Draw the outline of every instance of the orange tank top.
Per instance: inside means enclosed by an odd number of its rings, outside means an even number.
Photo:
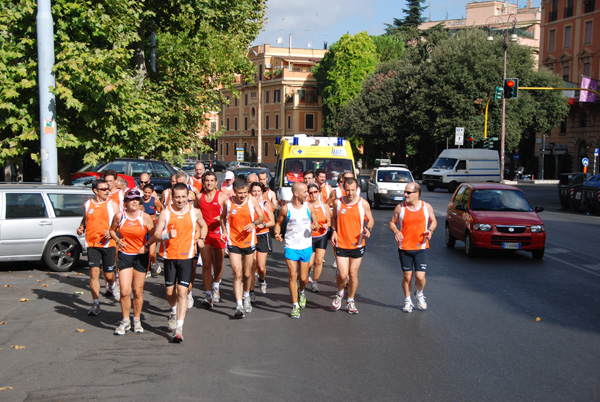
[[[197,179],[193,176],[190,176],[190,180],[189,180],[188,184],[197,189],[199,193],[202,193],[202,179]]]
[[[269,223],[270,220],[267,212],[267,208],[266,206],[268,201],[263,199],[259,200],[259,204],[261,207],[263,212],[264,218],[264,222],[265,224]],[[267,233],[269,232],[269,228],[264,227],[266,228],[256,229],[257,235]]]
[[[249,233],[244,230],[245,226],[254,221],[255,217],[254,205],[250,200],[250,196],[247,196],[244,202],[239,205],[233,201],[233,197],[228,199],[226,206],[227,206],[227,220],[226,224],[227,234],[227,242],[229,246],[235,246],[241,248],[246,248],[254,246],[256,243],[256,232],[255,230]]]
[[[324,183],[321,187],[320,189],[321,193],[321,197],[323,201],[327,201],[333,189],[328,183]]]
[[[119,190],[113,190],[115,191],[108,194],[108,199],[110,199],[114,201],[118,204],[121,205],[123,201],[123,197],[122,194],[124,193]]]
[[[113,211],[112,200],[108,199],[106,201],[98,203],[91,199],[84,203],[84,205],[86,220],[85,239],[86,247],[101,247],[99,248],[115,247],[116,245],[115,241],[111,238],[107,239],[104,238],[103,233],[110,229],[114,215],[118,211]]]
[[[176,237],[163,242],[164,246],[162,253],[163,258],[174,260],[179,260],[192,259],[195,255],[195,250],[196,216],[192,207],[186,205],[187,209],[183,212],[177,212],[173,211],[172,206],[168,206],[161,214],[166,214],[165,223],[165,227],[162,233],[168,233],[174,229],[177,231]]]
[[[429,213],[423,201],[421,201],[417,210],[410,210],[405,202],[402,205],[399,218],[400,228],[403,238],[401,242],[398,242],[398,247],[403,250],[416,250],[429,248],[429,243],[425,236],[425,231],[428,229],[430,220],[429,217]]]
[[[348,204],[344,203],[342,198],[336,200],[337,210],[337,230],[338,234],[337,247],[345,249],[356,249],[364,246],[365,244],[363,233],[365,217],[365,212],[362,203],[362,198],[357,197],[357,200],[352,204]]]
[[[145,243],[147,231],[147,227],[145,226],[143,221],[144,213],[143,211],[139,211],[138,217],[132,219],[127,217],[126,213],[124,211],[119,226],[119,237],[125,241],[125,247],[118,250],[122,252],[122,253],[130,255],[137,255],[139,251]]]
[[[319,203],[319,205],[313,204],[318,222],[320,226],[318,230],[316,231],[312,231],[312,237],[320,237],[326,234],[327,234],[327,229],[325,229],[321,226],[327,223],[327,217],[323,209],[323,208],[328,207],[323,204],[324,203]]]

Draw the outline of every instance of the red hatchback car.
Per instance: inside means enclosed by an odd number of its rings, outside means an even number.
[[[521,190],[512,186],[494,183],[464,183],[457,188],[448,207],[445,226],[446,244],[450,248],[454,247],[456,240],[465,241],[465,251],[468,257],[474,256],[478,248],[532,251],[533,259],[541,259],[544,254],[546,236],[544,224],[537,213],[543,211],[542,207],[532,208],[530,202]]]

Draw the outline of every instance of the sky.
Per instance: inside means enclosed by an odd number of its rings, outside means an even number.
[[[407,7],[404,0],[267,0],[267,22],[263,30],[253,43],[254,45],[267,44],[274,46],[282,46],[276,42],[279,37],[283,38],[283,46],[288,47],[290,33],[292,37],[292,46],[298,48],[305,48],[310,47],[322,49],[324,41],[330,45],[338,40],[343,34],[348,33],[352,35],[365,30],[369,35],[379,35],[384,33],[386,23],[392,24],[394,18],[404,18],[402,9]],[[428,6],[424,13],[424,17],[433,21],[464,18],[466,14],[466,4],[472,1],[462,0],[426,0],[424,5]],[[510,3],[516,3],[520,9],[526,6],[526,0],[511,0]],[[540,0],[532,0],[532,4],[535,8],[540,6]]]

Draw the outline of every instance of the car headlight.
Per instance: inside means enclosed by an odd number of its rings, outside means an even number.
[[[482,231],[490,231],[492,230],[492,226],[490,224],[478,223],[473,225],[473,229],[475,230]]]
[[[380,188],[379,191],[379,193],[383,194],[387,194],[388,192],[388,190],[384,188]]]
[[[545,230],[544,225],[533,225],[530,227],[530,231],[533,233],[544,232]]]

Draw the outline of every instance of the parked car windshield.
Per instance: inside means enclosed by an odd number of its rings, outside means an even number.
[[[470,209],[474,211],[504,211],[527,212],[532,212],[533,210],[525,196],[521,191],[512,190],[484,189],[479,189],[472,192],[470,204]]]
[[[453,169],[456,164],[457,160],[456,158],[438,158],[432,167],[432,168],[443,169]]]
[[[314,171],[320,168],[325,169],[327,173],[327,181],[332,187],[337,187],[337,177],[346,170],[354,173],[354,171],[351,160],[347,159],[310,158],[291,158],[286,159],[283,171],[284,175],[283,186],[286,187],[292,186],[295,181],[304,181],[295,177],[307,170],[312,170]]]
[[[410,172],[401,170],[378,170],[377,180],[378,182],[401,183],[405,183],[412,182],[413,180]]]

